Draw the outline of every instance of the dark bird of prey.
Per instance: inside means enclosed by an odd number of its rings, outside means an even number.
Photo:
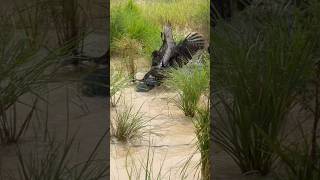
[[[203,36],[198,33],[194,32],[187,35],[184,40],[180,41],[177,45],[173,38],[172,29],[170,25],[166,25],[163,32],[161,34],[162,41],[162,45],[159,50],[153,51],[152,56],[152,65],[150,71],[146,73],[144,77],[141,81],[143,82],[137,86],[137,91],[147,91],[151,90],[154,86],[159,85],[161,81],[165,76],[163,73],[166,68],[171,67],[180,67],[186,64],[191,60],[193,55],[195,55],[198,50],[204,49],[205,45],[205,41]]]

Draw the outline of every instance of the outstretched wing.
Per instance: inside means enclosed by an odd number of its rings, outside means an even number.
[[[196,54],[196,52],[204,48],[205,46],[205,40],[203,36],[198,33],[191,33],[182,41],[176,45],[173,39],[171,26],[166,26],[163,34],[162,35],[163,39],[163,43],[161,47],[158,51],[154,51],[152,54],[152,66],[150,71],[146,74],[142,80],[145,81],[151,76],[154,78],[159,80],[165,77],[163,73],[164,68],[169,67],[173,67],[176,65],[182,66],[192,59],[192,56]]]
[[[205,40],[203,36],[198,33],[194,32],[195,33],[190,33],[184,40],[179,43],[178,44],[175,49],[176,55],[177,58],[180,59],[188,60],[192,59],[192,56],[199,50],[203,49],[205,46]]]

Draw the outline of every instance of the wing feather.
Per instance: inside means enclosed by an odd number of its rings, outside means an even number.
[[[179,59],[185,59],[189,60],[193,58],[191,57],[198,51],[204,48],[205,46],[205,41],[204,37],[200,34],[196,32],[195,32],[188,34],[184,40],[177,44],[175,52],[176,52],[176,57]]]

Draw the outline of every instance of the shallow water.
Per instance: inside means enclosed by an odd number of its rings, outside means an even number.
[[[107,130],[107,120],[109,115],[107,109],[109,109],[106,97],[87,97],[83,96],[79,88],[79,83],[70,83],[66,85],[62,83],[53,83],[48,86],[53,91],[50,91],[49,96],[48,128],[51,134],[59,141],[61,141],[65,139],[67,125],[67,118],[69,115],[70,136],[77,132],[75,146],[73,150],[75,152],[72,156],[72,162],[86,161],[93,149],[99,139]],[[19,145],[23,153],[28,157],[28,154],[38,148],[46,147],[47,143],[42,141],[43,137],[42,134],[44,130],[43,125],[45,123],[46,115],[46,103],[39,101],[38,107],[39,113],[32,120],[30,127],[25,135],[21,139]],[[0,180],[2,173],[11,174],[14,176],[18,175],[18,159],[16,154],[17,146],[13,144],[9,146],[0,146]],[[85,41],[85,52],[89,55],[98,57],[104,53],[107,47],[107,39],[105,33],[98,32],[90,34]],[[102,159],[108,159],[107,149],[109,145],[106,141],[101,146],[98,153],[98,157]],[[30,111],[30,107],[20,105],[16,108],[20,118],[25,118],[27,113]],[[64,79],[76,77],[75,73],[66,68],[65,68],[58,77]],[[26,103],[31,104],[33,96],[29,94],[25,94],[19,99]],[[67,94],[67,90],[68,88],[69,104],[70,111],[68,115],[66,108]]]
[[[151,134],[150,137],[146,137],[146,141],[138,142],[134,142],[130,144],[122,144],[114,140],[111,144],[110,164],[111,168],[111,179],[120,180],[129,179],[126,170],[130,170],[135,166],[129,161],[133,158],[136,166],[141,167],[141,162],[145,164],[149,145],[149,141],[151,147],[150,152],[154,153],[153,167],[155,175],[154,176],[155,178],[162,166],[162,179],[181,179],[180,173],[187,160],[194,154],[187,171],[188,175],[185,179],[195,179],[194,175],[195,166],[198,162],[199,158],[199,153],[197,153],[195,145],[195,138],[193,126],[190,118],[185,117],[182,111],[180,110],[169,101],[170,97],[174,97],[176,94],[160,86],[146,93],[136,92],[134,85],[124,90],[123,94],[125,94],[124,98],[125,104],[129,105],[132,104],[137,110],[142,104],[141,112],[145,113],[145,117],[155,117],[150,123],[152,127],[152,132],[156,132],[161,135],[155,135]],[[114,116],[115,108],[112,108],[111,111],[111,118]],[[121,108],[121,102],[116,108]],[[128,160],[128,164],[126,168],[126,157]],[[144,173],[143,168],[140,172]]]

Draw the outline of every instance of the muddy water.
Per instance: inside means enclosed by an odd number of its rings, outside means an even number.
[[[107,130],[107,124],[109,117],[108,110],[109,108],[106,97],[87,97],[82,94],[80,90],[81,81],[70,83],[63,83],[63,82],[51,84],[47,87],[50,89],[48,104],[49,111],[46,115],[47,102],[39,101],[37,108],[37,113],[31,121],[30,127],[19,143],[22,153],[28,158],[29,153],[39,149],[47,147],[48,143],[43,141],[43,133],[45,129],[46,117],[49,117],[47,125],[50,135],[60,142],[64,140],[66,136],[66,130],[69,122],[69,136],[76,134],[75,146],[71,154],[71,162],[77,163],[86,161],[98,141]],[[17,146],[14,144],[9,146],[0,146],[0,179],[8,180],[7,174],[17,178],[19,166],[17,155]],[[85,40],[85,45],[84,52],[91,56],[101,56],[107,48],[107,41],[106,34],[102,32],[89,34]],[[109,145],[105,140],[98,151],[98,158],[105,160],[108,158],[107,149]],[[31,108],[24,105],[19,105],[17,109],[20,119],[25,118]],[[71,78],[77,74],[66,67],[59,75],[64,80]],[[27,104],[32,104],[34,96],[26,93],[20,100]],[[69,102],[69,112],[67,112],[67,97]],[[46,98],[45,94],[43,97]]]
[[[62,83],[50,84],[49,102],[48,123],[48,130],[53,137],[59,142],[64,140],[66,136],[67,122],[69,123],[70,132],[69,137],[77,132],[74,149],[72,151],[71,162],[76,163],[86,161],[98,141],[107,129],[107,119],[109,119],[107,98],[101,97],[86,97],[81,94],[78,83],[74,83],[65,85]],[[107,25],[106,8],[108,3],[103,0],[92,0],[90,6],[91,10],[90,12],[91,18],[88,24],[91,28],[87,31],[94,31],[86,37],[84,44],[84,51],[86,55],[99,57],[104,53],[108,47],[107,30]],[[43,135],[46,116],[46,107],[47,103],[40,101],[37,108],[37,113],[31,121],[30,127],[19,143],[22,153],[28,158],[29,153],[37,149],[48,147],[48,143],[43,141]],[[17,179],[19,174],[18,170],[19,166],[17,155],[17,146],[14,144],[9,146],[4,146],[0,145],[0,180],[8,180],[7,174],[9,174]],[[52,26],[48,31],[48,41],[46,45],[51,48],[57,47],[56,32]],[[1,13],[7,13],[11,14],[13,11],[13,1],[7,0],[0,0],[1,5],[0,7]],[[108,156],[107,151],[108,144],[105,140],[99,149],[97,158],[107,160]],[[31,107],[21,105],[16,108],[19,113],[19,117],[25,118]],[[30,94],[25,94],[21,100],[28,104],[32,103],[32,99]],[[69,113],[67,113],[66,107],[67,89],[70,103],[69,106]],[[66,74],[60,75],[69,78],[75,74],[67,69]],[[26,5],[24,0],[17,0],[17,4],[22,6]],[[66,120],[69,116],[69,121]],[[61,88],[55,89],[57,87]]]
[[[115,115],[115,110],[123,108],[124,104],[134,106],[136,110],[141,106],[141,112],[144,113],[146,118],[153,118],[150,123],[151,127],[151,133],[145,137],[145,140],[133,142],[125,144],[116,141],[116,139],[112,139],[111,144],[110,164],[111,166],[111,179],[118,180],[123,180],[128,179],[127,171],[130,171],[135,168],[140,168],[146,165],[148,150],[153,158],[152,168],[154,173],[153,178],[157,177],[157,175],[162,166],[161,175],[162,179],[181,179],[182,175],[180,173],[187,160],[193,155],[194,155],[190,163],[185,179],[196,179],[194,176],[195,165],[198,163],[199,155],[196,150],[195,144],[195,138],[193,126],[191,121],[192,120],[184,116],[183,112],[176,107],[170,100],[172,97],[176,96],[176,94],[163,87],[156,88],[146,93],[139,92],[135,92],[135,86],[133,85],[124,90],[122,94],[125,95],[117,107],[111,109],[111,120]],[[143,179],[144,168],[137,171],[133,170],[133,179]],[[139,171],[143,175],[139,178],[137,174]]]
[[[76,163],[86,161],[93,149],[93,148],[107,129],[107,122],[108,114],[106,110],[108,108],[106,99],[98,97],[84,97],[79,93],[77,84],[73,83],[52,91],[50,92],[49,97],[50,102],[48,116],[48,130],[51,136],[55,138],[57,142],[63,142],[66,137],[67,124],[69,124],[69,138],[76,133],[76,137],[74,145],[70,155],[70,161]],[[38,151],[42,153],[41,149],[48,147],[48,143],[44,141],[43,142],[46,118],[46,103],[39,101],[37,108],[37,117],[35,115],[28,130],[21,139],[18,145],[27,161],[29,157],[29,153]],[[18,178],[19,164],[17,154],[17,146],[13,144],[9,146],[0,146],[0,180],[1,178],[1,172],[4,175],[3,179],[6,180],[6,174]],[[107,143],[102,143],[98,151],[98,158],[107,159]],[[20,118],[17,119],[25,118],[30,109],[30,108],[20,104],[17,108]],[[30,104],[32,103],[32,95],[26,95],[20,99],[25,103]],[[59,84],[50,85],[50,89],[55,89],[55,87],[63,85],[58,83]],[[69,99],[69,113],[67,110],[67,96]],[[66,119],[69,115],[69,121]]]

